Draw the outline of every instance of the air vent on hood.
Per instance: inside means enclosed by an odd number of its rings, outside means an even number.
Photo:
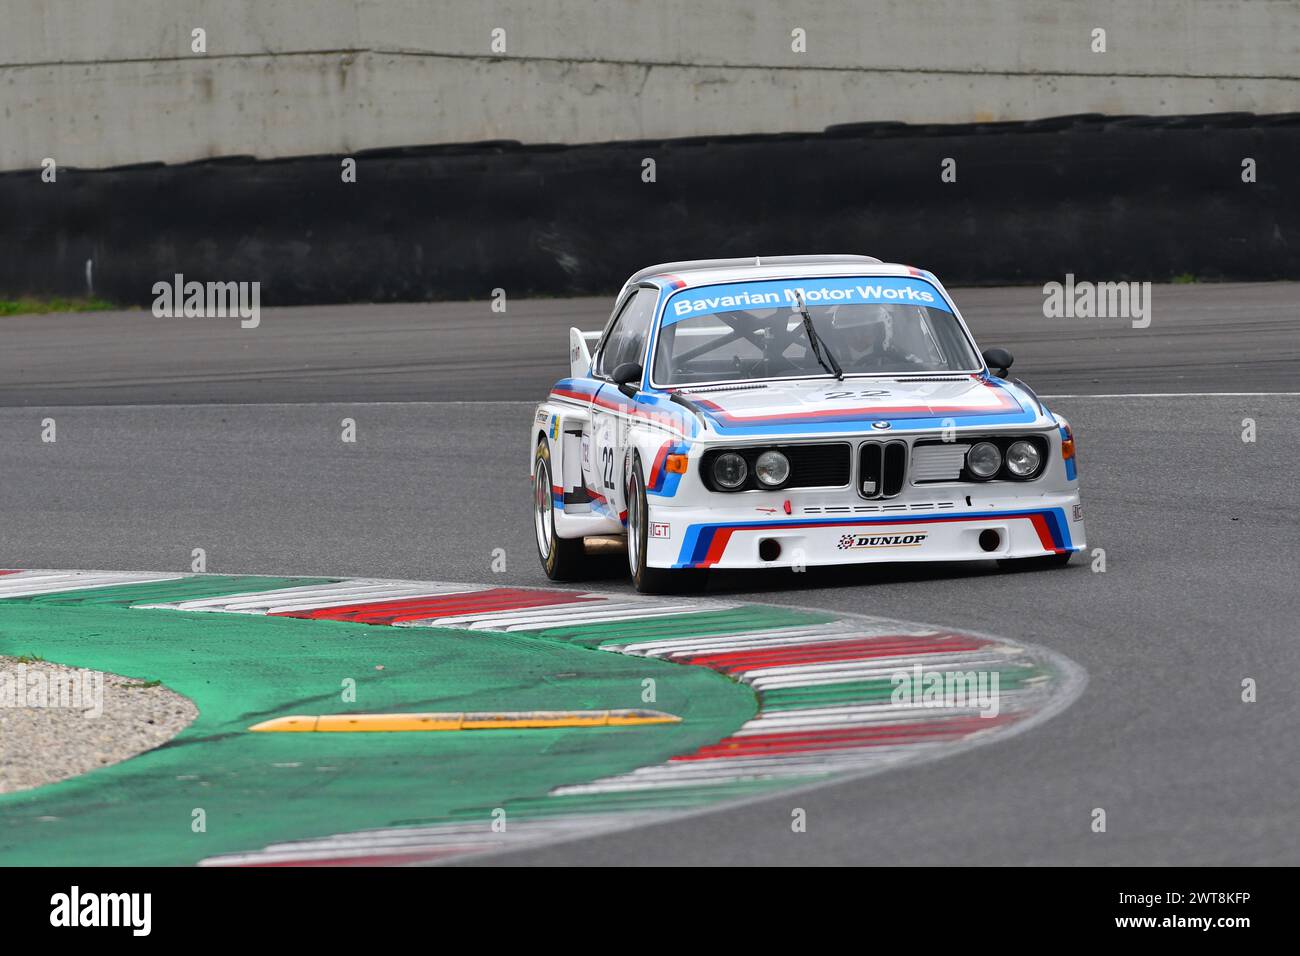
[[[710,394],[720,392],[763,389],[769,387],[763,383],[751,383],[747,384],[724,385],[695,388],[687,387],[678,389],[678,393],[686,395],[697,394]]]
[[[903,383],[924,382],[954,382],[965,381],[971,376],[965,375],[960,375],[956,376],[923,376],[901,377],[895,380]]]

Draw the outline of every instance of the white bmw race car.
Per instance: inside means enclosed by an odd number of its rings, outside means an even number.
[[[1013,358],[1001,348],[980,352],[950,296],[934,276],[916,268],[847,255],[689,261],[654,266],[637,272],[624,284],[603,334],[570,330],[570,372],[538,407],[530,434],[536,539],[543,567],[552,580],[580,580],[589,569],[584,537],[624,535],[633,582],[640,592],[664,589],[681,569],[793,567],[871,562],[997,560],[1030,566],[1061,566],[1086,545],[1073,439],[1068,422],[1049,411],[1026,384],[1005,378]]]

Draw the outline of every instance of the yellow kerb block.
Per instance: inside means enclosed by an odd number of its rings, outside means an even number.
[[[542,729],[580,727],[618,727],[681,722],[681,717],[653,710],[616,709],[596,711],[463,712],[459,713],[358,714],[280,717],[259,723],[248,729],[254,732],[383,732],[448,731],[494,729]]]

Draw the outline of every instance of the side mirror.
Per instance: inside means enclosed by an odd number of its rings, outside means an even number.
[[[1014,360],[1010,352],[1005,349],[995,347],[987,349],[982,352],[982,357],[989,369],[999,378],[1004,378],[1011,367]]]
[[[612,380],[624,394],[630,397],[636,394],[643,376],[644,369],[639,363],[625,362],[615,368],[612,374]]]

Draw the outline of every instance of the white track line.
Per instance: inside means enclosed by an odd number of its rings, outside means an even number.
[[[509,823],[506,831],[498,833],[490,830],[490,821],[471,824],[451,824],[403,829],[373,830],[339,834],[321,839],[271,845],[260,851],[224,855],[203,860],[199,866],[224,866],[248,863],[270,863],[353,858],[386,853],[408,853],[449,851],[469,853],[494,848],[517,847],[570,834],[588,832],[593,827],[626,824],[644,825],[664,819],[666,813],[627,812],[618,814],[599,814],[534,818]]]
[[[552,623],[528,623],[507,624],[505,630],[512,631],[542,630],[554,626],[577,626],[593,623],[609,623],[621,621],[646,620],[660,617],[699,613],[707,611],[696,605],[667,605],[651,609],[643,607],[636,609],[630,607],[620,610],[611,605],[608,609],[589,615],[579,613],[560,616]]]
[[[837,640],[862,639],[874,636],[862,628],[835,624],[793,629],[774,629],[739,635],[697,636],[678,638],[603,644],[601,649],[612,650],[634,656],[665,657],[673,654],[694,655],[708,653],[723,653],[735,650],[759,649],[767,647],[794,646]],[[927,634],[937,633],[929,630]]]
[[[933,655],[911,658],[875,658],[855,661],[856,669],[823,676],[810,676],[810,672],[789,676],[758,676],[747,682],[757,690],[781,689],[792,686],[823,686],[867,680],[889,679],[903,671],[910,677],[914,675],[913,664],[922,666],[921,674],[960,672],[983,665],[989,669],[1000,669],[1002,665],[1015,664],[1000,655],[981,655],[974,651],[968,655]],[[886,665],[880,661],[890,661]]]
[[[585,601],[573,604],[549,606],[532,610],[517,610],[473,613],[449,617],[429,618],[401,622],[402,626],[454,627],[476,630],[526,631],[625,620],[637,620],[688,613],[698,613],[697,606],[675,605],[652,609],[642,606],[606,599],[601,601]]]
[[[978,707],[924,708],[918,705],[888,705],[855,705],[830,708],[775,711],[752,719],[731,735],[736,737],[819,729],[842,729],[867,728],[881,724],[933,723],[948,718],[980,717],[984,715]],[[998,694],[999,715],[1020,713],[1042,700],[1045,694],[1037,691],[1015,691]]]
[[[159,574],[139,573],[63,572],[25,571],[13,574],[0,576],[0,599],[14,598],[72,591],[79,591],[123,585],[161,582],[180,579],[189,576],[182,573]]]
[[[317,585],[268,591],[252,592],[189,601],[136,605],[136,609],[161,609],[256,614],[271,614],[292,611],[307,611],[354,604],[418,597],[439,597],[450,594],[475,592],[483,588],[455,585],[405,584],[344,581],[334,585]]]
[[[1172,398],[1209,398],[1232,397],[1300,397],[1300,392],[1185,392],[1183,393],[1115,393],[1093,394],[1046,394],[1039,396],[1045,400],[1066,399],[1089,399]]]

